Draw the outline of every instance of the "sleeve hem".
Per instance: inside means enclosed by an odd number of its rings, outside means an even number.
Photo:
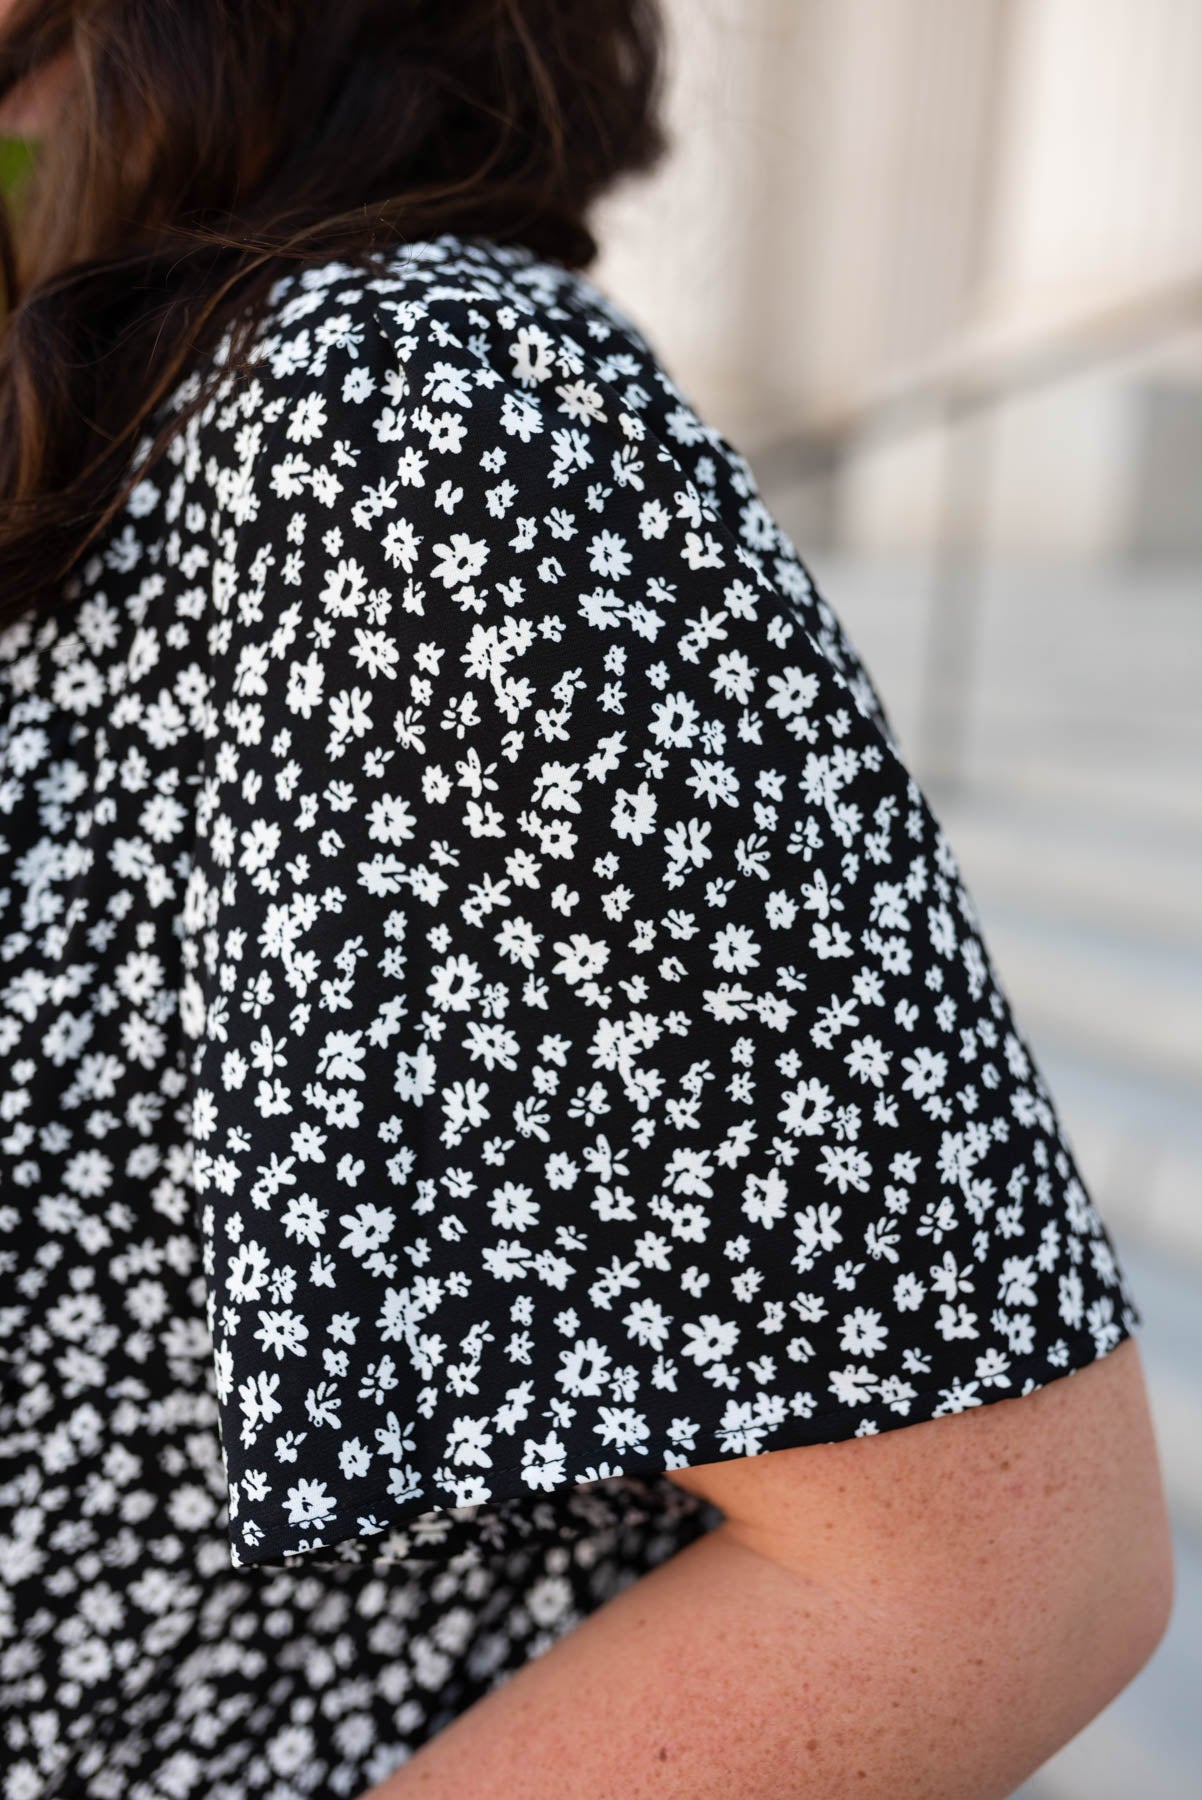
[[[657,1447],[614,1458],[618,1466],[610,1468],[605,1445],[566,1457],[556,1462],[557,1478],[549,1487],[512,1481],[531,1465],[531,1459],[488,1472],[493,1491],[485,1501],[469,1505],[431,1503],[426,1491],[400,1504],[383,1495],[387,1516],[377,1524],[374,1509],[353,1518],[333,1516],[317,1535],[297,1536],[265,1530],[255,1545],[235,1542],[236,1521],[230,1521],[230,1544],[235,1567],[271,1565],[402,1531],[423,1519],[445,1513],[463,1520],[507,1503],[548,1501],[582,1483],[623,1477],[644,1479],[672,1473],[664,1459],[678,1457],[672,1467],[681,1468],[875,1435],[1026,1395],[1101,1360],[1142,1327],[1142,1314],[1128,1306],[1103,1337],[1085,1329],[1043,1350],[1015,1358],[996,1376],[953,1377],[951,1383],[891,1399],[878,1393],[863,1404],[846,1403],[805,1413],[767,1416],[745,1402],[728,1401],[722,1418],[690,1433],[696,1444],[685,1457],[669,1440],[666,1428],[647,1433]],[[607,1475],[598,1475],[597,1464],[606,1464]],[[1025,1383],[1016,1393],[1015,1380]]]

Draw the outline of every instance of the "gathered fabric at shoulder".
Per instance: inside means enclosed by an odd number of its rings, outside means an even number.
[[[1026,1392],[1110,1351],[1140,1320],[1033,1055],[1007,1003],[949,841],[904,763],[869,675],[734,451],[695,414],[632,328],[581,279],[496,250],[414,259],[387,277],[325,269],[320,284],[294,277],[274,315],[262,375],[212,410],[201,431],[213,471],[215,552],[205,604],[206,750],[182,920],[181,1016],[189,1042],[192,1144],[236,1561],[256,1563],[362,1542],[436,1515],[523,1504],[733,1456],[887,1430]]]

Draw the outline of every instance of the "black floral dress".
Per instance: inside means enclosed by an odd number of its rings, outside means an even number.
[[[249,379],[230,375],[134,491],[53,612],[0,634],[0,1800],[268,1800],[362,1794],[470,1703],[720,1516],[669,1480],[671,1469],[886,1431],[1027,1393],[1107,1354],[1142,1322],[1029,1046],[1009,1009],[949,842],[905,765],[873,682],[731,445],[698,417],[632,324],[586,279],[515,248],[444,235],[355,268],[335,260],[276,281]],[[165,405],[194,396],[195,370]]]

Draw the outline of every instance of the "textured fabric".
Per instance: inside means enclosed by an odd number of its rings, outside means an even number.
[[[730,444],[700,420],[636,330],[590,282],[516,250],[447,237],[392,253],[369,272],[333,261],[276,282],[252,379],[231,379],[148,473],[55,616],[1,635],[0,1221],[5,1258],[0,1670],[9,1751],[1,1796],[354,1794],[592,1607],[716,1521],[667,1470],[893,1429],[1028,1392],[1106,1354],[1142,1322],[1030,1048],[1009,1007],[950,844],[903,760],[871,678]]]

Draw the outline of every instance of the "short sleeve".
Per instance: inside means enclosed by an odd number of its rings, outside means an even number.
[[[874,684],[736,455],[616,330],[574,333],[528,304],[406,292],[394,302],[353,282],[324,334],[298,309],[279,356],[301,341],[308,358],[212,421],[211,473],[220,502],[205,620],[206,746],[182,922],[194,1185],[203,1240],[235,1561],[253,1564],[371,1538],[443,1512],[536,1501],[593,1482],[877,1433],[1027,1393],[1110,1352],[1142,1322],[1037,1063],[1008,1002],[950,843],[898,751]]]

